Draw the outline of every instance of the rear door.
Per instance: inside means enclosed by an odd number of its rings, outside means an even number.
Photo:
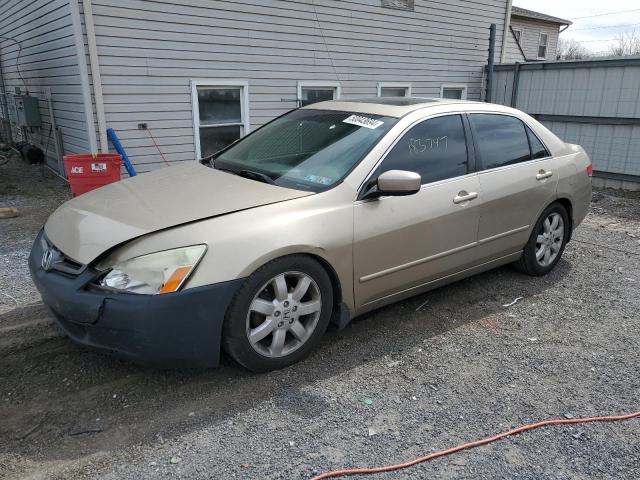
[[[478,260],[488,260],[510,254],[524,247],[528,239],[531,228],[541,211],[554,199],[559,175],[554,166],[554,160],[537,136],[518,117],[502,114],[474,113],[469,115],[474,138],[482,201],[478,234]]]
[[[371,177],[372,182],[382,173],[389,170],[406,170],[419,173],[422,177],[422,188],[418,193],[408,196],[390,196],[372,200],[356,201],[354,209],[354,291],[358,307],[460,270],[473,261],[479,220],[478,197],[479,185],[477,176],[470,168],[466,137],[468,133],[461,114],[431,118],[418,123],[401,136]]]

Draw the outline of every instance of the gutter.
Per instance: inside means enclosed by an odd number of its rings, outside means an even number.
[[[91,0],[83,0],[83,8],[86,33],[93,86],[93,93],[95,101],[96,113],[98,128],[100,147],[101,153],[108,153],[109,151],[102,87],[98,53],[96,39]]]
[[[504,23],[502,44],[500,58],[500,63],[505,63],[506,59],[506,55],[507,51],[506,52],[507,38],[507,31],[511,29],[510,20],[511,20],[512,0],[507,0],[507,7],[505,15]]]
[[[97,141],[93,115],[93,108],[91,92],[86,61],[86,55],[80,14],[78,0],[69,0],[70,13],[73,27],[80,78],[84,107],[89,147],[92,154],[98,153]]]

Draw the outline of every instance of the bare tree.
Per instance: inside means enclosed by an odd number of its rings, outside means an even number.
[[[615,56],[619,56],[636,55],[640,54],[640,33],[635,30],[631,30],[631,31],[619,34],[616,38],[615,43],[610,45],[610,53]]]
[[[558,40],[557,53],[557,60],[575,60],[587,58],[591,56],[590,52],[584,47],[581,43],[574,39],[567,39],[561,38]]]

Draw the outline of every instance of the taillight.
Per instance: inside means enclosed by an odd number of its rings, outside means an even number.
[[[592,164],[589,164],[586,168],[586,170],[588,177],[592,177],[593,175],[593,168]]]

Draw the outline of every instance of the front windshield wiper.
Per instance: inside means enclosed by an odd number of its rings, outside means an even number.
[[[215,169],[236,175],[246,178],[267,183],[272,185],[276,185],[276,184],[273,178],[263,173],[255,171],[245,169],[239,170],[230,169],[221,167],[215,164],[214,160],[212,158],[209,162],[209,165]]]
[[[259,181],[273,185],[276,184],[273,178],[263,173],[244,169],[237,172],[237,174],[243,177]]]

